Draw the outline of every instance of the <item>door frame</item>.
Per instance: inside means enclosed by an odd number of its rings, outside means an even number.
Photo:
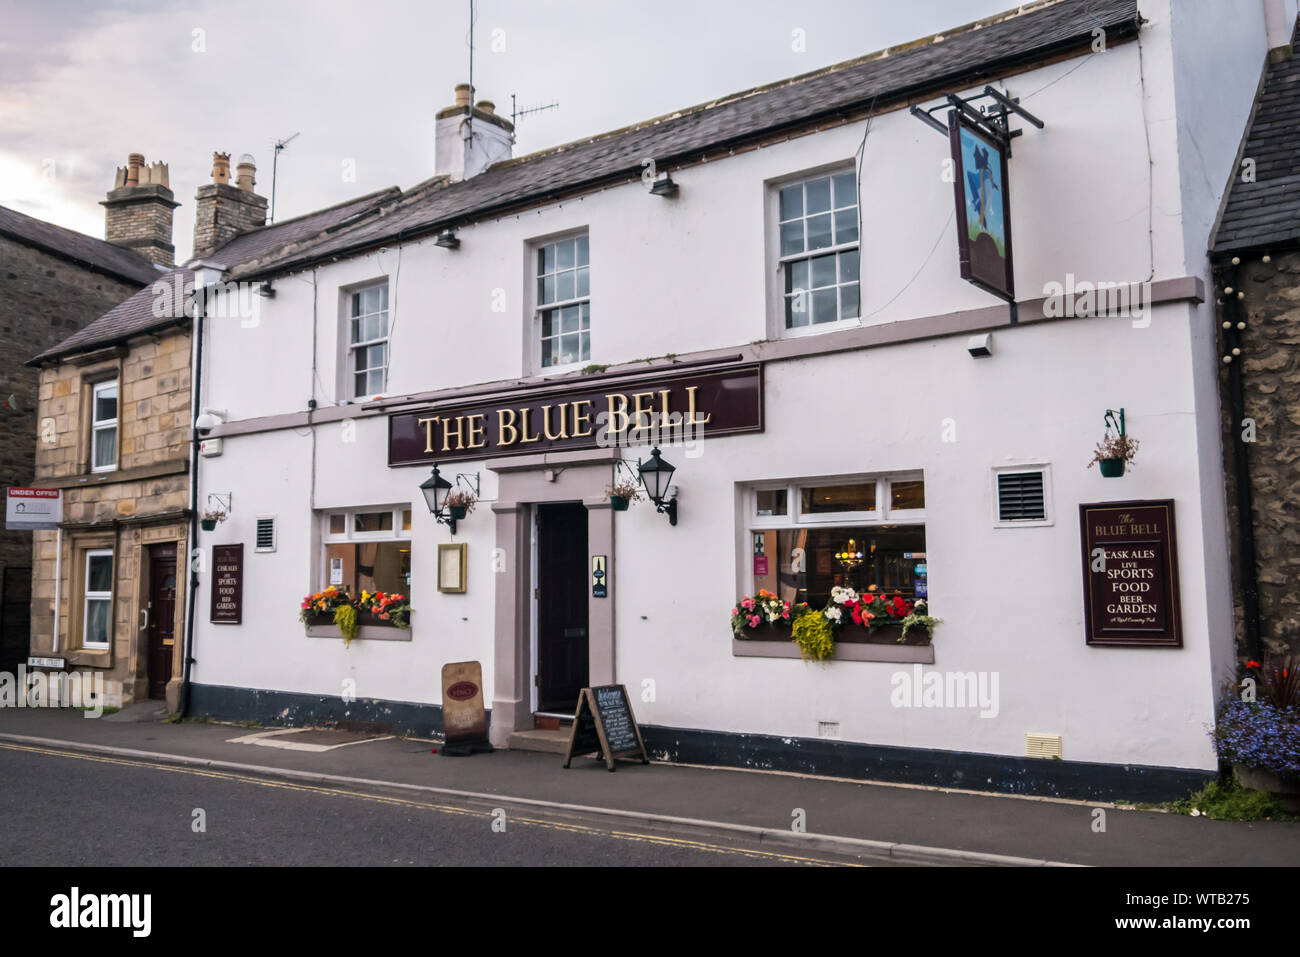
[[[537,662],[536,607],[536,505],[579,501],[588,511],[587,555],[606,555],[606,598],[588,598],[588,668],[590,684],[613,684],[616,675],[614,621],[617,575],[613,512],[604,489],[610,484],[614,463],[633,450],[614,448],[596,449],[513,457],[484,463],[498,478],[498,499],[492,506],[495,546],[504,550],[506,574],[496,582],[493,610],[493,673],[490,736],[493,745],[505,748],[511,731],[532,729],[538,699],[536,685]]]

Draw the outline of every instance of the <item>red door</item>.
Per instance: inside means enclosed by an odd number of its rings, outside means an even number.
[[[150,591],[147,607],[148,659],[149,698],[164,699],[167,682],[171,679],[175,635],[176,581],[176,548],[174,544],[149,546]]]
[[[539,711],[572,714],[576,707],[579,691],[587,685],[589,673],[587,535],[587,511],[581,503],[538,505],[538,566],[537,573],[538,655],[537,670]]]

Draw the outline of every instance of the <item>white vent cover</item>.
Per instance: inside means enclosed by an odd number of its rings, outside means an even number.
[[[1001,472],[997,474],[998,522],[1043,521],[1047,518],[1044,484],[1044,472],[1040,470],[1018,472]]]
[[[1062,747],[1062,739],[1060,735],[1055,735],[1027,733],[1026,738],[1026,756],[1033,758],[1062,758],[1063,754]]]
[[[255,552],[261,553],[272,552],[276,551],[276,517],[273,515],[257,516],[256,525]]]

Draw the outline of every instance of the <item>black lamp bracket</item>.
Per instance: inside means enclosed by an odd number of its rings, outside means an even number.
[[[621,472],[625,472],[633,485],[640,485],[640,479],[638,473],[628,464],[626,460],[620,458],[614,461],[613,484],[617,484]],[[638,466],[641,461],[638,458]]]
[[[1007,155],[1011,156],[1011,140],[1023,134],[1023,130],[1010,128],[1010,117],[1014,114],[1039,129],[1045,128],[1042,121],[1019,105],[1019,98],[1010,96],[988,84],[982,93],[964,98],[954,94],[946,94],[943,101],[927,109],[914,105],[909,112],[946,137],[949,131],[946,123],[935,118],[934,113],[945,110],[958,112],[969,120],[1006,149]]]
[[[1125,418],[1125,410],[1121,407],[1118,411],[1110,409],[1107,409],[1104,417],[1104,421],[1108,429],[1117,430],[1118,436],[1122,437],[1126,435]]]
[[[457,473],[455,477],[455,485],[459,487],[462,486],[467,490],[473,492],[476,497],[481,496],[480,487],[480,472],[474,473]]]
[[[214,500],[220,510],[225,512],[228,516],[233,510],[232,506],[233,500],[233,493],[229,492],[225,493],[209,493],[207,496],[207,506],[211,511]]]

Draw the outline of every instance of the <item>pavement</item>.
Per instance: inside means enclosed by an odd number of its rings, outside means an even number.
[[[266,734],[277,729],[199,722],[164,723],[154,708],[144,715],[140,707],[90,720],[77,711],[50,709],[0,709],[0,754],[23,749],[70,750],[137,762],[219,770],[233,774],[354,790],[367,789],[463,805],[498,805],[543,818],[639,828],[696,840],[714,840],[850,858],[869,863],[992,865],[1294,866],[1300,859],[1300,823],[1218,821],[1088,802],[1010,796],[720,768],[620,762],[614,774],[594,759],[576,759],[568,770],[559,755],[505,750],[458,759],[441,755],[439,742],[325,731]]]

